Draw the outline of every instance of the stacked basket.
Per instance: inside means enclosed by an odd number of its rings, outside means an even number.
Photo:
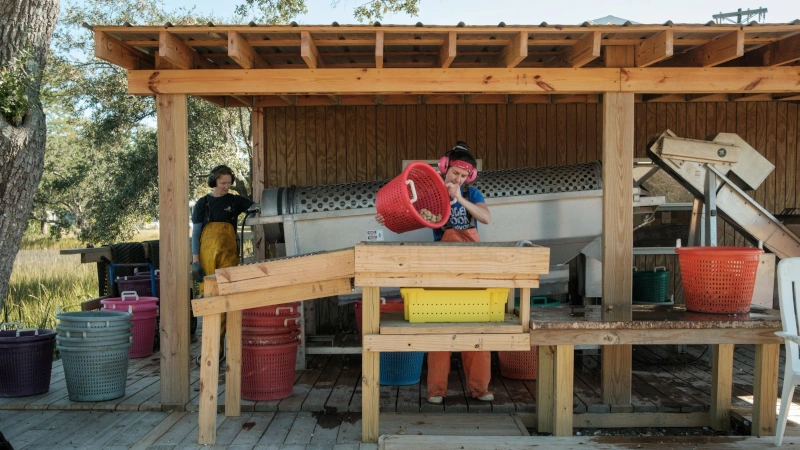
[[[498,357],[501,374],[505,378],[525,380],[536,380],[538,373],[538,346],[532,345],[529,351],[498,351]],[[560,302],[557,295],[549,297],[545,296],[531,296],[530,301],[531,307],[559,306]],[[519,297],[516,300],[516,306],[519,306]]]
[[[62,358],[69,399],[73,401],[103,401],[122,397],[125,393],[127,373],[132,335],[131,313],[118,311],[84,311],[63,313],[59,311],[56,316],[58,320],[56,342]]]
[[[160,291],[160,275],[158,270],[155,270],[154,273],[146,272],[140,272],[134,275],[129,276],[117,277],[115,281],[120,292],[127,291],[134,291],[139,295],[145,297],[159,297]],[[152,292],[155,287],[156,293]]]
[[[398,386],[415,384],[420,381],[421,373],[424,357],[424,352],[381,352],[380,357],[380,384],[386,386]],[[380,312],[399,312],[404,311],[404,303],[403,299],[388,299],[381,298]],[[362,326],[363,308],[361,299],[355,302],[355,309],[356,319],[360,336],[362,336]]]
[[[0,326],[0,397],[20,397],[45,393],[49,390],[55,337],[55,331],[42,329],[22,329],[18,322],[4,323]],[[6,330],[8,325],[15,325],[17,330]]]
[[[241,395],[244,400],[275,400],[291,396],[293,387],[297,353],[297,349],[300,344],[300,323],[299,302],[295,302],[244,310],[242,316],[242,360]]]
[[[154,297],[140,297],[136,292],[130,291],[126,291],[121,293],[120,297],[109,298],[101,300],[104,311],[132,311],[133,335],[133,344],[130,349],[130,358],[140,358],[149,356],[153,354],[153,350],[155,333],[159,311],[158,302],[158,298]]]

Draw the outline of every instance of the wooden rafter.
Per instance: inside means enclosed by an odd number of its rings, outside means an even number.
[[[550,95],[521,95],[517,94],[515,95],[508,95],[508,103],[517,104],[545,104],[550,103]]]
[[[730,100],[737,102],[767,101],[768,102],[773,100],[772,94],[768,93],[763,93],[759,94],[733,94],[730,96]]]
[[[268,62],[264,58],[259,55],[242,35],[235,31],[231,31],[228,36],[228,56],[245,69],[262,68],[266,68],[270,66]]]
[[[310,69],[325,68],[325,63],[320,55],[316,45],[309,32],[303,31],[301,34],[301,56]]]
[[[512,41],[512,42],[505,46],[497,58],[497,63],[498,67],[504,67],[511,68],[515,67],[528,56],[528,32],[519,32]]]
[[[726,102],[729,100],[729,96],[726,94],[690,94],[685,96],[687,102]]]
[[[745,65],[750,66],[777,66],[791,63],[800,60],[800,33],[794,35],[772,43],[763,46],[748,52],[744,55]]]
[[[375,55],[375,67],[379,69],[383,67],[384,51],[384,33],[385,32],[381,31],[376,32]]]
[[[159,56],[179,69],[211,69],[216,67],[216,66],[198,54],[194,49],[190,47],[182,40],[170,32],[164,31],[159,32]]]
[[[744,53],[744,31],[740,29],[723,35],[719,38],[675,56],[660,63],[659,67],[709,67],[716,66],[736,58],[741,57]]]
[[[665,30],[650,37],[636,46],[635,59],[635,63],[636,67],[646,67],[656,63],[673,55],[673,38],[674,34],[673,30]]]
[[[681,94],[643,94],[641,100],[644,103],[681,103],[686,101],[686,97]]]
[[[546,65],[549,67],[570,67],[574,68],[581,67],[599,57],[601,52],[601,32],[594,31],[589,33],[573,45],[564,50]]]
[[[446,37],[438,52],[436,66],[443,68],[448,68],[456,57],[457,47],[457,34],[454,30],[447,33]]]
[[[469,94],[463,96],[463,103],[465,104],[469,104],[473,102],[479,95],[480,94]]]
[[[147,54],[125,44],[103,32],[96,32],[94,36],[95,46],[95,56],[99,58],[123,68],[131,70],[149,69],[153,69],[155,65],[153,56]]]

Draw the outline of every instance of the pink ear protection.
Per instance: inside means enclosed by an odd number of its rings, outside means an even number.
[[[458,167],[464,169],[468,171],[468,175],[465,181],[467,183],[471,183],[476,179],[478,174],[476,169],[470,164],[464,161],[459,160],[451,161],[449,156],[453,151],[453,149],[445,154],[438,162],[438,168],[440,172],[444,175],[449,168],[450,167]]]

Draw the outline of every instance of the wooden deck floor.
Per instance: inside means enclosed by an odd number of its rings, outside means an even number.
[[[50,391],[43,395],[0,400],[0,430],[15,448],[179,449],[202,448],[196,445],[199,371],[193,362],[191,400],[185,405],[169,406],[160,404],[160,354],[131,361],[125,397],[105,402],[72,402],[68,398],[61,361],[54,363]],[[218,417],[218,448],[243,449],[263,448],[280,449],[357,449],[378,447],[360,443],[361,424],[360,355],[316,355],[308,358],[308,370],[296,372],[293,395],[283,400],[259,402],[243,401],[241,418]],[[484,436],[488,435],[523,436],[530,432],[535,434],[536,382],[505,379],[501,376],[495,359],[491,387],[497,400],[489,403],[475,401],[465,394],[460,358],[454,357],[446,404],[437,406],[425,403],[425,382],[409,386],[381,388],[381,434],[398,436],[427,435]],[[639,412],[686,413],[707,411],[709,407],[711,374],[710,350],[703,346],[684,346],[681,353],[673,346],[634,346],[632,406],[612,412]],[[599,355],[576,355],[574,413],[609,413],[612,407],[600,402]],[[752,400],[754,350],[752,346],[737,346],[734,357],[734,382],[732,402],[740,417],[747,418]],[[800,443],[800,394],[792,407],[786,443]],[[411,441],[393,439],[385,442],[381,448],[420,447]],[[607,447],[609,443],[550,440],[586,448],[596,444]],[[458,448],[479,448],[486,442],[466,440]],[[191,345],[193,357],[199,353],[199,338],[195,336]],[[224,401],[224,377],[220,378],[220,412]],[[748,440],[746,444],[770,444],[772,439]],[[781,378],[783,373],[783,352],[781,358]],[[508,441],[508,449],[518,445]],[[451,448],[442,443],[435,448]],[[620,422],[619,427],[632,425]]]

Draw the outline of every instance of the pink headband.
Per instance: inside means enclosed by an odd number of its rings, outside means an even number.
[[[460,168],[466,170],[470,173],[474,171],[474,167],[470,164],[464,161],[458,160],[451,160],[449,166],[451,167],[455,167]]]

